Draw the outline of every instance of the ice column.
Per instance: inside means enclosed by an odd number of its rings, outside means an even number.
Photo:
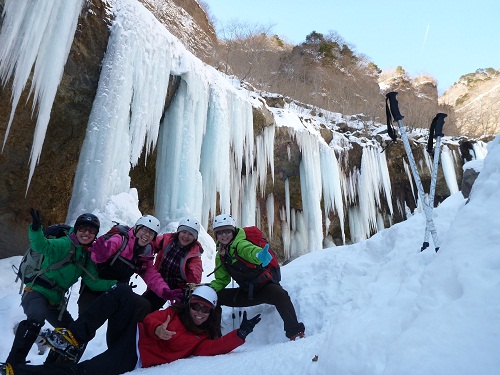
[[[252,169],[253,161],[255,157],[254,152],[252,108],[246,93],[238,90],[223,82],[213,82],[210,86],[206,131],[202,144],[200,168],[203,182],[202,225],[207,226],[209,217],[217,214],[217,196],[219,200],[220,212],[232,214],[239,225],[255,225],[256,193],[256,174]],[[244,176],[242,177],[243,164],[245,165]]]
[[[322,242],[323,238],[322,221],[322,212],[320,207],[321,197],[322,196],[321,165],[318,141],[316,137],[306,131],[296,132],[296,138],[302,152],[302,159],[300,163],[300,178],[303,207],[303,221],[307,235],[307,249],[309,253],[323,248]]]
[[[445,145],[443,145],[441,153],[441,163],[446,183],[450,192],[450,195],[455,193],[459,191],[455,170],[453,159],[449,148]]]
[[[70,207],[67,220],[71,221],[83,211],[102,210],[110,196],[129,191],[130,187],[129,173],[131,166],[136,164],[146,143],[149,149],[154,146],[158,136],[160,119],[162,115],[173,58],[178,59],[174,52],[173,44],[175,40],[146,9],[124,1],[117,9],[103,64],[97,92],[89,119],[87,130],[76,173]],[[158,44],[164,47],[157,48]]]
[[[200,171],[200,162],[202,141],[204,135],[207,116],[209,93],[208,81],[196,71],[192,70],[183,75],[177,92],[167,112],[160,130],[156,168],[155,210],[161,222],[168,222],[188,215],[192,215],[198,218],[202,217],[202,177]]]

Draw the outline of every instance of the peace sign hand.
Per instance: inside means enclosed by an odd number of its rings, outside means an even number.
[[[168,340],[172,338],[176,333],[175,331],[169,331],[167,328],[171,318],[172,317],[168,316],[166,321],[161,325],[160,325],[155,329],[155,333],[160,339],[164,340]]]

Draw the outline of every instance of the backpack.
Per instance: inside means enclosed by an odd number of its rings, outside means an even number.
[[[278,283],[281,281],[281,275],[279,263],[276,255],[270,247],[269,252],[272,256],[270,263],[266,266],[251,263],[239,256],[237,247],[236,245],[235,252],[236,263],[232,263],[230,259],[221,259],[231,275],[238,283],[242,288],[248,292],[248,298],[253,300],[253,293],[265,285],[271,282]],[[265,247],[268,243],[259,228],[255,226],[241,228],[245,231],[246,240],[259,247]]]
[[[114,235],[119,234],[122,238],[122,244],[117,252],[110,262],[110,266],[113,266],[117,259],[124,261],[129,264],[131,264],[125,258],[121,257],[121,254],[126,247],[128,243],[129,238],[128,233],[130,227],[115,222],[115,224],[108,232],[103,235],[106,240],[107,240]]]
[[[139,273],[142,265],[137,260],[135,256],[130,260],[120,255],[124,251],[128,244],[129,238],[128,232],[130,227],[114,222],[116,223],[108,232],[103,235],[104,239],[107,240],[114,235],[119,234],[122,238],[122,244],[114,256],[109,258],[108,260],[102,263],[96,263],[96,266],[99,273],[100,277],[110,280],[115,279],[121,281],[128,281],[134,273]],[[118,259],[120,262],[116,263]]]
[[[21,293],[24,285],[36,281],[36,284],[49,289],[57,288],[57,285],[52,281],[44,276],[47,271],[61,268],[67,265],[73,261],[76,249],[72,241],[71,241],[71,248],[66,257],[55,263],[42,269],[40,268],[44,258],[44,255],[31,248],[28,249],[22,258],[19,267],[11,266],[16,274],[15,282],[21,280],[20,294]],[[44,237],[51,239],[62,238],[60,237],[68,236],[71,226],[64,224],[56,224],[46,228],[44,231]]]

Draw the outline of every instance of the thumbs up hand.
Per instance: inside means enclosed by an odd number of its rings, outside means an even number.
[[[160,325],[155,329],[155,333],[160,339],[164,340],[168,340],[172,338],[176,333],[175,331],[171,331],[167,329],[169,323],[171,319],[169,315],[167,319],[163,324]]]
[[[259,252],[256,255],[256,256],[261,262],[264,267],[268,265],[271,261],[272,260],[272,256],[269,252],[269,244],[266,244],[264,248]]]

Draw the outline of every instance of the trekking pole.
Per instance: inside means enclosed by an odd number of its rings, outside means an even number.
[[[386,95],[386,112],[392,114],[393,119],[397,122],[403,142],[409,161],[413,177],[417,186],[418,194],[418,199],[420,199],[422,203],[426,219],[426,228],[428,228],[432,236],[436,251],[439,249],[439,242],[432,215],[432,210],[425,198],[425,193],[423,187],[410,146],[408,138],[406,134],[402,120],[404,116],[401,115],[398,106],[398,102],[396,98],[398,92],[391,92]],[[390,113],[388,110],[387,101],[389,101],[390,109]]]
[[[441,137],[444,136],[442,129],[444,125],[444,120],[448,115],[443,113],[438,113],[432,121],[429,131],[429,138],[427,148],[427,152],[433,156],[433,166],[431,178],[431,182],[429,196],[429,205],[433,210],[434,206],[434,201],[437,178],[438,169],[440,153],[441,149]],[[430,229],[426,226],[424,240],[421,251],[424,251],[429,245]],[[433,147],[433,138],[436,138],[436,145],[435,150]],[[437,252],[439,248],[436,248],[435,251]]]

